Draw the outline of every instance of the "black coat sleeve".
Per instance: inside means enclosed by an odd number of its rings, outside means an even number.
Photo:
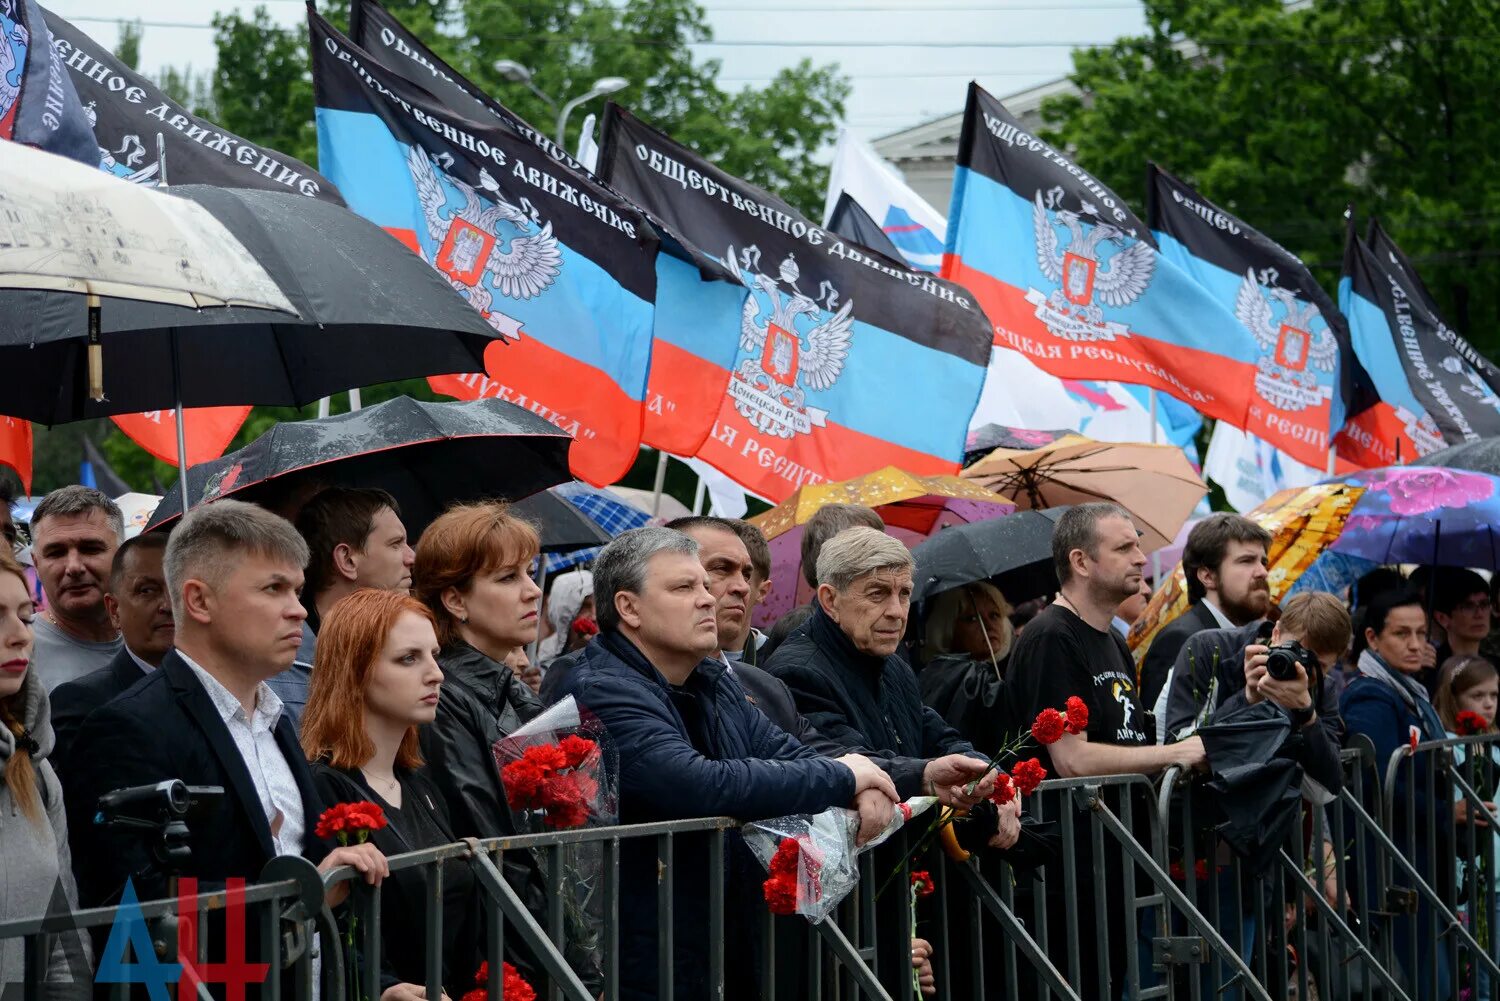
[[[1172,668],[1185,645],[1190,634],[1178,621],[1165,626],[1153,640],[1143,659],[1140,672],[1139,699],[1140,705],[1147,710],[1154,706]],[[1190,608],[1183,616],[1194,615],[1194,609]]]
[[[139,899],[146,900],[166,895],[165,879],[156,877],[149,839],[134,830],[95,824],[99,796],[117,789],[156,783],[181,774],[169,750],[170,738],[154,730],[149,721],[107,705],[88,715],[75,734],[70,758],[74,766],[63,788],[80,901],[86,908],[117,900],[127,880],[134,878]]]
[[[465,699],[440,700],[436,718],[431,725],[421,728],[421,740],[427,775],[433,780],[446,804],[455,834],[460,837],[491,837],[514,834],[514,827],[508,806],[504,800],[497,769],[485,729],[473,704]]]

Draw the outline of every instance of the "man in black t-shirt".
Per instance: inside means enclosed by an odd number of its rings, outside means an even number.
[[[1123,639],[1110,627],[1117,606],[1141,588],[1145,561],[1134,525],[1125,509],[1111,503],[1090,503],[1071,508],[1057,521],[1051,546],[1060,586],[1060,596],[1027,625],[1012,650],[1006,686],[1007,719],[1014,728],[1026,728],[1042,708],[1063,708],[1069,696],[1080,696],[1090,708],[1086,733],[1066,736],[1037,754],[1052,776],[1073,777],[1134,772],[1153,774],[1175,764],[1200,768],[1204,762],[1203,742],[1194,738],[1167,747],[1152,744],[1153,724],[1135,696],[1135,666]]]
[[[1036,752],[1051,777],[1066,778],[1127,773],[1156,773],[1174,764],[1197,769],[1205,764],[1203,743],[1197,736],[1163,747],[1150,740],[1155,726],[1136,697],[1134,665],[1124,641],[1110,625],[1118,605],[1141,588],[1145,561],[1134,525],[1125,509],[1111,503],[1090,503],[1069,508],[1056,523],[1051,545],[1060,587],[1060,597],[1028,623],[1012,650],[1005,691],[1007,721],[1015,729],[1025,729],[1043,708],[1062,709],[1071,695],[1083,698],[1090,712],[1085,733],[1065,736]],[[1083,815],[1074,826],[1072,850],[1077,882],[1076,896],[1068,898],[1062,873],[1048,873],[1039,890],[1045,895],[1050,957],[1059,970],[1068,971],[1068,943],[1093,939],[1102,922],[1107,932],[1107,970],[1100,970],[1096,948],[1079,949],[1080,981],[1074,985],[1081,997],[1120,997],[1127,949],[1135,947],[1135,929],[1125,913],[1122,857],[1106,833],[1104,856],[1093,858],[1090,822]],[[1078,914],[1076,927],[1070,929],[1067,916],[1084,900],[1101,900],[1103,907]],[[1139,821],[1154,804],[1138,802],[1135,817]],[[1104,796],[1109,809],[1119,810],[1119,795]],[[1047,807],[1069,809],[1068,801],[1053,801]],[[1030,983],[1023,983],[1021,996],[1031,996]],[[1024,900],[1017,912],[1027,913]]]

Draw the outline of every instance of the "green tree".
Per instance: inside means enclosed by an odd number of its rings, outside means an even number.
[[[1500,226],[1500,182],[1490,165],[1500,132],[1488,95],[1494,60],[1500,53],[1500,7],[1484,0],[1319,0],[1294,4],[1276,0],[1145,0],[1147,33],[1073,55],[1073,78],[1081,94],[1051,99],[1042,108],[1054,141],[1072,150],[1080,163],[1127,198],[1139,194],[1144,164],[1152,158],[1305,259],[1330,288],[1336,283],[1344,236],[1342,213],[1351,202],[1362,219],[1377,215],[1415,262],[1452,323],[1492,357],[1500,347],[1500,258],[1494,249]]]
[[[113,53],[124,64],[132,70],[139,70],[140,52],[140,45],[144,29],[142,24],[139,19],[133,21],[119,21],[120,36]]]

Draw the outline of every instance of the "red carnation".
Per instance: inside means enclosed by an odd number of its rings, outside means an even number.
[[[774,876],[796,873],[800,854],[800,844],[796,838],[784,838],[779,844],[769,864],[769,872]]]
[[[1047,777],[1046,769],[1042,766],[1037,758],[1031,758],[1017,763],[1012,769],[1011,776],[1018,791],[1024,796],[1032,794],[1036,789]]]
[[[593,741],[574,735],[570,735],[563,738],[558,745],[566,758],[566,767],[577,768],[581,766],[596,749],[597,745]]]
[[[369,801],[351,803],[340,803],[330,807],[321,814],[314,829],[315,836],[325,838],[336,836],[340,844],[348,845],[352,835],[357,843],[363,843],[370,833],[384,828],[388,822],[379,805]]]
[[[1414,754],[1420,741],[1420,731],[1417,726],[1413,725],[1409,727],[1409,739],[1408,743],[1409,749]]]
[[[1489,725],[1482,715],[1469,709],[1456,713],[1456,732],[1461,736],[1467,736],[1481,734],[1488,731]]]
[[[535,1001],[536,995],[534,990],[510,963],[502,963],[502,988],[506,1001]],[[489,976],[489,967],[487,961],[482,963],[475,977],[476,987],[462,995],[461,1001],[488,1001],[487,987]]]
[[[797,897],[797,885],[795,877],[774,876],[764,881],[763,891],[766,902],[771,913],[779,915],[788,915],[796,913]]]
[[[927,870],[920,870],[911,872],[910,877],[911,884],[918,898],[932,895],[936,889],[935,883]]]
[[[1201,882],[1207,881],[1209,877],[1209,873],[1206,859],[1199,859],[1195,862],[1194,869],[1197,880]]]
[[[541,791],[546,777],[542,770],[532,762],[524,758],[506,764],[502,770],[502,783],[511,802],[517,809],[535,809],[541,806]]]
[[[1087,704],[1079,696],[1070,696],[1066,703],[1066,713],[1065,732],[1076,735],[1086,732],[1089,721],[1089,710]]]
[[[1009,803],[1015,798],[1016,792],[1010,776],[1003,772],[997,772],[995,786],[990,798],[997,806],[1003,806]]]
[[[1040,744],[1049,745],[1059,740],[1064,733],[1067,723],[1067,717],[1056,709],[1048,708],[1038,713],[1030,729],[1033,738]]]
[[[569,767],[568,756],[562,748],[553,744],[531,746],[524,752],[522,760],[529,761],[544,771],[554,771]]]
[[[1169,865],[1169,874],[1172,879],[1179,882],[1184,882],[1186,878],[1185,870],[1181,862],[1177,860],[1172,860]]]

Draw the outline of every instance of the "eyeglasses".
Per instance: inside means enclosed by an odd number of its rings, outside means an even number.
[[[1461,603],[1453,607],[1455,612],[1466,612],[1476,614],[1493,611],[1493,603],[1487,599],[1479,599]]]

